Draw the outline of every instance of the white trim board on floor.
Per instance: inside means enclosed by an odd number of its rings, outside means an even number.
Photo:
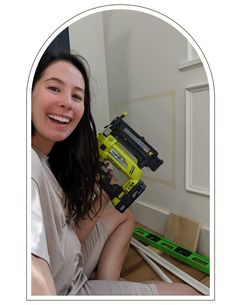
[[[136,240],[137,239],[132,238],[131,240],[131,244],[143,252],[156,262],[177,276],[191,286],[200,292],[204,295],[208,295],[211,293],[210,292],[209,288],[186,273],[156,253],[152,251],[141,243]]]

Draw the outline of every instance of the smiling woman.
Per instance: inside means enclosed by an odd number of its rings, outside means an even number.
[[[96,128],[91,114],[89,80],[84,60],[69,54],[61,53],[57,55],[45,53],[41,59],[35,73],[32,89],[32,188],[31,209],[32,216],[31,239],[31,259],[32,295],[38,295],[55,294],[60,295],[132,295],[171,294],[198,294],[193,289],[187,286],[178,284],[168,285],[164,283],[139,283],[120,281],[120,274],[128,249],[134,226],[134,216],[128,208],[122,213],[112,207],[107,207],[110,199],[108,194],[101,190],[97,183],[98,163],[98,149]],[[111,183],[116,183],[116,179],[110,172]]]
[[[46,52],[42,57],[36,70],[33,81],[32,92],[32,147],[49,157],[49,162],[54,174],[59,181],[67,195],[69,203],[72,207],[68,207],[69,214],[73,214],[78,208],[79,214],[78,219],[82,214],[87,212],[87,208],[78,206],[78,200],[90,202],[93,191],[95,179],[94,174],[97,169],[98,151],[97,151],[96,128],[91,114],[90,105],[90,99],[89,82],[85,60],[67,53],[55,54]],[[78,171],[73,170],[78,167]],[[77,187],[78,182],[81,186]],[[90,137],[90,141],[86,140]]]

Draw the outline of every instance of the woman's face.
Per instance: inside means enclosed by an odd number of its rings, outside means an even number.
[[[42,77],[36,83],[32,95],[32,119],[35,130],[32,140],[32,144],[43,153],[48,154],[56,142],[64,140],[71,134],[82,118],[84,111],[84,103],[85,85],[83,77],[80,71],[70,63],[62,60],[53,63],[44,71]]]

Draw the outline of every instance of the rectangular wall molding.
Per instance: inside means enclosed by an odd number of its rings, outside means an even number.
[[[209,196],[210,192],[209,178],[210,176],[210,155],[210,124],[209,101],[209,87],[207,83],[202,85],[194,86],[186,88],[186,190],[189,191]]]
[[[164,164],[155,172],[153,172],[149,169],[143,167],[143,176],[147,179],[166,186],[175,187],[176,183],[176,107],[176,90],[171,90],[166,92],[141,97],[115,103],[115,110],[117,114],[127,111],[129,114],[127,120],[126,120],[129,125],[141,135],[144,135],[147,141],[158,150],[160,158],[164,158]],[[143,113],[147,113],[144,118]]]

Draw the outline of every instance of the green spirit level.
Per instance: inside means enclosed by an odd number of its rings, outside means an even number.
[[[210,271],[210,265],[209,258],[192,251],[185,249],[179,245],[159,235],[153,233],[138,226],[134,228],[133,237],[142,242],[155,248],[159,249],[180,261],[185,263],[209,275]]]

